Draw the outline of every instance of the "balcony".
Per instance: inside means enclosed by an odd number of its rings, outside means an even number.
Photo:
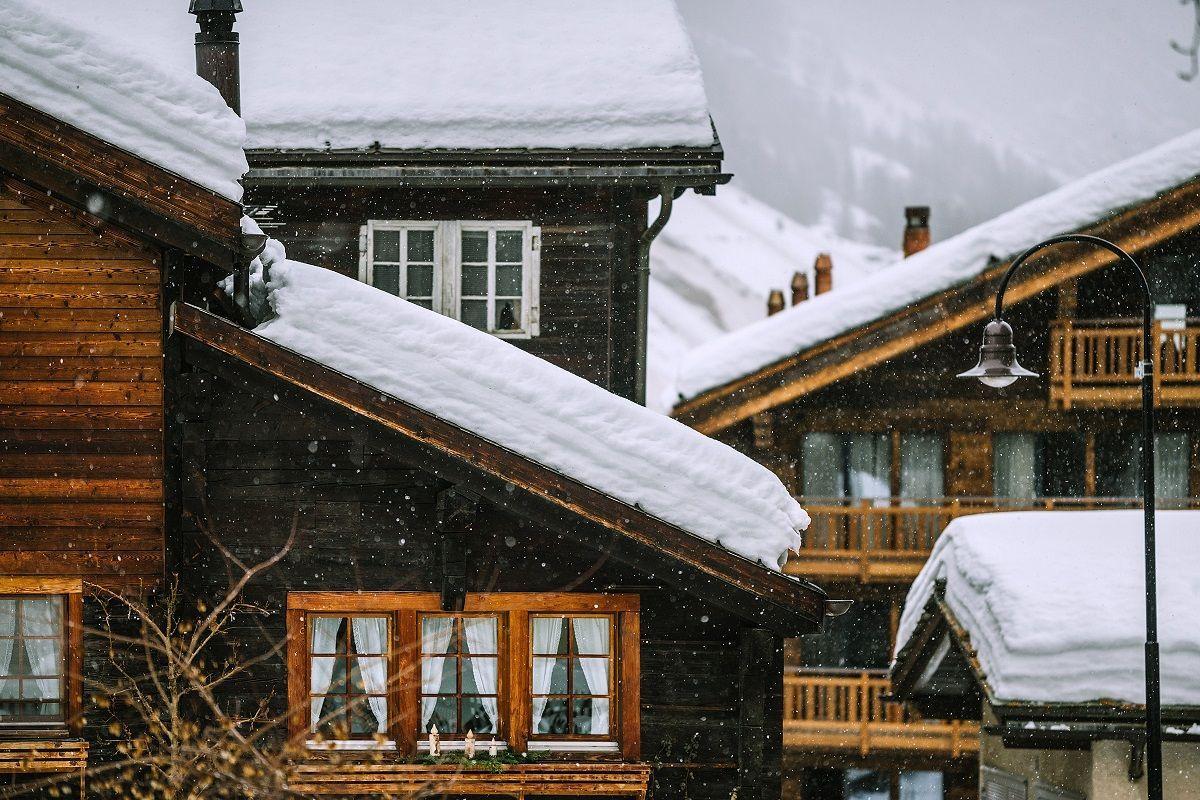
[[[819,581],[842,581],[869,584],[897,584],[910,582],[920,570],[938,537],[950,521],[960,516],[984,512],[1062,509],[1108,509],[1141,508],[1138,498],[1043,498],[1032,500],[969,497],[955,498],[903,499],[894,498],[854,500],[801,497],[800,501],[813,521],[803,536],[800,551],[790,557],[785,568],[787,572]],[[1200,508],[1200,499],[1170,501],[1159,500],[1159,508]]]
[[[856,758],[903,760],[919,759],[929,763],[947,763],[977,755],[979,744],[979,724],[971,721],[940,721],[923,719],[902,704],[886,700],[890,687],[885,671],[796,669],[784,677],[784,746],[792,757],[815,762],[828,762],[831,755],[852,761]]]
[[[1142,358],[1142,335],[1140,322],[1128,319],[1076,321],[1061,320],[1051,323],[1049,363],[1050,403],[1054,408],[1136,408],[1140,402],[1138,366]],[[1160,321],[1155,321],[1152,340],[1155,344],[1153,377],[1155,402],[1161,406],[1194,406],[1200,404],[1200,320],[1188,319],[1184,328],[1172,329]]]

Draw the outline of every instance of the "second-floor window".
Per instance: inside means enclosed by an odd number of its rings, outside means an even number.
[[[539,228],[526,221],[501,222],[455,221],[392,221],[374,220],[362,227],[359,280],[477,328],[505,338],[528,338],[539,334]]]
[[[945,454],[943,437],[938,433],[904,432],[896,436],[889,433],[852,433],[813,432],[805,435],[802,446],[802,492],[807,497],[863,500],[890,498],[895,487],[900,497],[914,500],[940,497],[944,492]]]

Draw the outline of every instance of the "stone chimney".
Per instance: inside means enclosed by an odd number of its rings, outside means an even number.
[[[818,296],[833,289],[833,274],[832,276],[833,264],[830,253],[819,253],[816,258],[814,266],[815,279],[814,296]]]
[[[241,0],[190,0],[189,13],[195,15],[200,29],[195,36],[196,73],[215,86],[231,109],[240,115],[239,34],[233,30],[236,14],[243,10]]]
[[[767,312],[768,316],[778,313],[784,310],[785,306],[785,300],[783,291],[776,289],[770,291],[767,303]]]
[[[797,270],[793,275],[791,282],[792,305],[794,306],[808,299],[809,293],[809,288],[807,275]]]
[[[923,250],[929,246],[931,239],[929,224],[930,208],[926,206],[910,206],[905,208],[905,226],[902,247],[905,258]]]

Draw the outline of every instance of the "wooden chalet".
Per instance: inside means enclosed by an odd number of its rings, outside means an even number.
[[[122,714],[90,691],[126,673],[111,655],[112,608],[128,596],[160,608],[179,594],[208,607],[229,588],[231,569],[266,561],[247,575],[222,646],[246,663],[212,700],[242,722],[274,720],[262,746],[289,759],[282,791],[301,796],[406,796],[411,794],[765,798],[781,795],[784,638],[818,631],[835,610],[819,587],[746,556],[736,542],[763,532],[731,529],[714,538],[562,466],[551,466],[449,418],[254,330],[256,294],[271,262],[261,233],[244,220],[241,198],[216,191],[158,151],[148,154],[92,118],[74,118],[18,81],[0,96],[0,364],[6,398],[0,408],[0,669],[19,694],[0,697],[0,772],[34,782],[59,772],[81,780],[121,758]],[[767,472],[688,430],[607,394],[638,395],[644,288],[637,271],[678,190],[710,191],[723,180],[715,138],[708,146],[558,152],[252,151],[246,201],[279,237],[297,242],[291,255],[359,277],[395,294],[394,276],[455,274],[456,316],[596,383],[579,385],[725,459],[736,458],[794,520],[798,508]],[[196,0],[198,64],[236,108],[234,4]],[[471,736],[512,756],[483,768],[435,763],[438,751],[463,752]],[[181,91],[211,118],[223,118],[216,94],[163,74],[162,92]],[[488,279],[479,299],[460,286],[467,266],[483,266]],[[106,112],[121,113],[157,98],[120,98]],[[645,225],[647,200],[662,197],[660,221]],[[36,33],[73,42],[77,32],[51,27]],[[436,306],[409,284],[410,301]],[[465,318],[477,298],[485,316]]]
[[[928,209],[910,209],[904,260],[859,284],[838,286],[836,264],[817,264],[827,290],[763,321],[696,351],[683,366],[677,418],[728,443],[774,469],[814,518],[799,555],[787,568],[837,587],[835,593],[861,601],[825,638],[802,642],[789,656],[785,726],[788,758],[798,781],[818,797],[837,797],[848,770],[878,770],[883,786],[907,769],[947,770],[947,792],[958,774],[970,777],[977,746],[973,721],[933,721],[890,701],[886,670],[904,593],[947,523],[960,516],[998,510],[1138,507],[1138,375],[1140,321],[1136,283],[1103,252],[1069,247],[1048,250],[1010,286],[1006,316],[1015,328],[1021,362],[1042,376],[997,391],[953,376],[976,363],[980,329],[991,316],[998,280],[1018,251],[1051,234],[1080,231],[1108,238],[1134,254],[1149,269],[1159,313],[1154,335],[1160,503],[1167,508],[1194,507],[1200,494],[1200,376],[1196,335],[1200,301],[1195,260],[1200,237],[1200,165],[1187,162],[1200,146],[1194,135],[1059,191],[943,243],[928,245]],[[1105,192],[1174,159],[1174,167],[1105,205]],[[958,271],[940,284],[927,282],[952,262]],[[780,342],[800,343],[787,353]]]

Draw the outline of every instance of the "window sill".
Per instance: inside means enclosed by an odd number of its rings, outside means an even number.
[[[547,740],[529,741],[527,749],[531,752],[539,752],[586,753],[590,752],[615,753],[620,751],[619,743],[612,741]]]
[[[464,740],[448,740],[442,739],[440,743],[440,749],[443,753],[450,752],[461,752],[465,750],[466,744]],[[492,743],[491,740],[476,739],[475,745],[476,757],[485,756]],[[427,739],[418,743],[418,752],[422,754],[429,754],[430,748]],[[496,740],[496,748],[501,751],[509,750],[506,741]]]
[[[369,740],[353,740],[320,742],[313,740],[307,740],[306,748],[313,751],[356,751],[360,752],[373,751],[395,751],[397,747],[395,741],[387,740],[380,742]]]

